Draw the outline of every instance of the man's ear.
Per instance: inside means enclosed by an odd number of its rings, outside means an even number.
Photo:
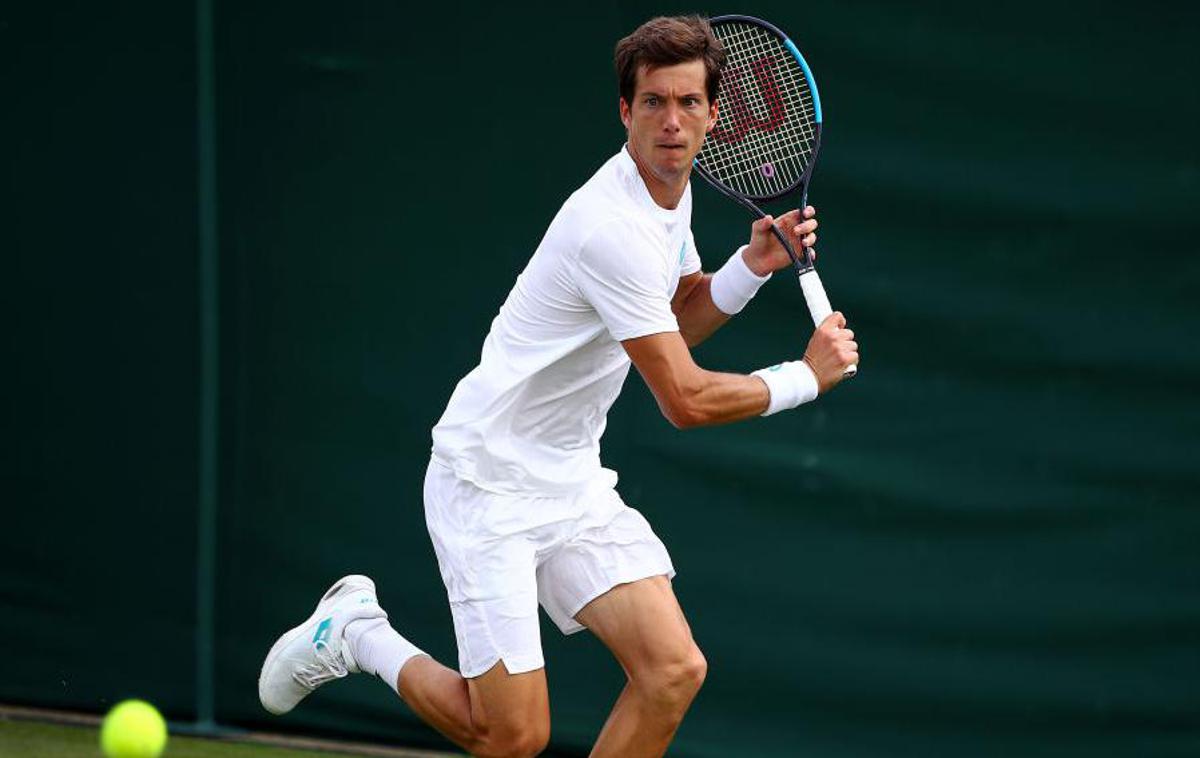
[[[711,132],[717,122],[718,112],[718,103],[714,101],[710,107],[706,132]]]
[[[627,130],[629,129],[631,121],[631,112],[630,107],[624,98],[620,96],[619,101],[619,111],[620,119]]]

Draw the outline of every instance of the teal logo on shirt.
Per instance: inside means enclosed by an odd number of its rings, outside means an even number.
[[[679,265],[682,266],[684,262],[685,258],[686,244],[686,239],[681,245],[679,253]]]

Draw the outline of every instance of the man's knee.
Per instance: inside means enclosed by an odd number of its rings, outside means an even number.
[[[531,758],[544,751],[549,741],[550,733],[549,721],[538,720],[533,723],[525,723],[504,729],[491,730],[471,752],[478,758]]]
[[[471,703],[471,736],[461,743],[472,755],[482,758],[526,758],[541,753],[548,743],[550,734],[550,712],[544,669],[514,674],[509,673],[504,661],[499,661],[482,676],[468,680]]]
[[[681,712],[686,709],[701,688],[707,673],[707,661],[698,647],[694,643],[678,654],[655,664],[640,672],[633,672],[631,679],[644,693],[652,701],[669,710],[677,710]]]

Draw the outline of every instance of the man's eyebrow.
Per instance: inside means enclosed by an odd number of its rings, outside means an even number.
[[[665,94],[650,90],[644,90],[637,93],[637,97],[642,97],[651,96],[663,99],[667,97]],[[703,96],[703,92],[698,91],[694,92],[683,93],[678,96],[681,98],[699,98]]]

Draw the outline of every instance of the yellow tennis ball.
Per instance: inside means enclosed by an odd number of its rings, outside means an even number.
[[[120,703],[110,710],[103,722],[100,735],[101,748],[108,758],[158,758],[165,748],[168,734],[165,721],[156,708],[148,702],[137,700],[128,700]]]

